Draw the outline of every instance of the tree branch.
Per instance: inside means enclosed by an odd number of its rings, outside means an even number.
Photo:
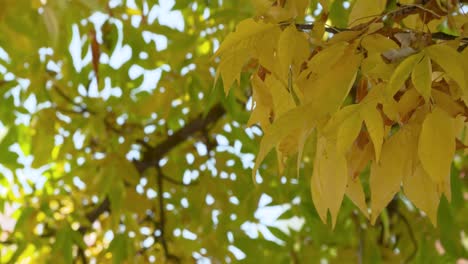
[[[154,147],[149,148],[144,152],[142,161],[138,161],[137,169],[145,171],[147,168],[156,166],[161,158],[173,149],[195,134],[202,131],[211,125],[215,123],[225,114],[226,110],[219,104],[216,104],[205,116],[201,115],[191,121],[182,128],[170,136],[165,140]]]
[[[213,107],[205,116],[201,115],[188,123],[182,128],[154,147],[149,147],[143,156],[143,160],[141,161],[134,160],[133,162],[140,174],[150,167],[157,167],[161,158],[177,146],[196,133],[201,131],[211,125],[217,122],[227,111],[219,104]],[[110,200],[106,197],[101,204],[86,214],[86,217],[90,223],[92,223],[97,220],[100,215],[105,212],[110,212]],[[157,178],[165,179],[175,184],[179,184],[181,183],[171,179],[171,178],[162,176]],[[86,232],[87,228],[83,227],[79,229],[82,233]]]
[[[432,38],[432,39],[443,40],[453,40],[458,38],[460,37],[451,35],[441,32],[436,32],[431,34]],[[327,27],[326,26],[325,31],[329,33],[335,34],[346,31],[351,31],[354,29],[350,28],[343,28],[331,27]],[[296,28],[301,31],[311,30],[313,29],[315,24],[311,23],[312,24],[295,24]],[[465,42],[468,41],[468,38],[461,38],[461,40]]]

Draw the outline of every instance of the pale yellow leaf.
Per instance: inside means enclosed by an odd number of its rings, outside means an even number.
[[[356,54],[355,50],[353,46],[349,46],[339,61],[332,66],[329,71],[325,72],[315,80],[311,79],[305,84],[304,91],[304,97],[307,102],[313,102],[318,105],[321,112],[327,114],[336,112],[340,107],[347,96],[355,80],[358,69],[362,58],[362,54]]]
[[[421,97],[417,90],[415,88],[411,88],[405,92],[401,97],[397,104],[399,115],[402,117],[406,117],[414,111],[420,104]]]
[[[261,163],[269,152],[284,138],[289,135],[292,131],[301,130],[310,131],[314,126],[316,121],[319,118],[317,108],[312,104],[307,104],[295,108],[286,113],[276,120],[266,131],[261,141],[255,164],[251,175],[254,177]],[[306,112],[312,114],[305,115]]]
[[[319,135],[317,144],[317,148],[312,179],[311,183],[313,200],[321,219],[325,223],[327,223],[327,209],[330,211],[332,226],[333,228],[336,223],[336,219],[340,208],[346,188],[347,178],[348,173],[345,156],[337,151],[335,142]]]
[[[468,86],[468,50],[466,47],[462,52],[461,54],[463,63],[463,67],[465,76],[465,81]],[[464,96],[463,94],[462,98],[466,106],[467,105],[468,107],[468,91],[464,91]],[[467,30],[465,31],[467,35],[468,33],[468,25],[466,26]]]
[[[255,21],[254,19],[247,19],[240,22],[236,27],[236,31],[231,33],[227,36],[214,56],[220,56],[220,61],[216,78],[221,74],[224,84],[225,93],[227,94],[233,82],[237,80],[239,83],[240,77],[240,73],[245,63],[252,57],[258,59],[260,64],[270,70],[274,67],[274,54],[281,31],[278,25]]]
[[[381,53],[390,50],[399,48],[399,46],[392,40],[391,39],[380,34],[373,34],[371,35],[367,35],[364,37],[362,39],[361,45],[369,52]]]
[[[439,65],[447,74],[451,78],[458,84],[463,91],[467,90],[465,76],[464,65],[461,54],[454,49],[446,45],[442,44],[426,47],[426,51],[429,57]]]
[[[348,177],[348,181],[346,190],[346,194],[351,200],[361,211],[366,217],[369,217],[368,208],[366,202],[365,196],[361,182],[360,177],[359,177],[361,173],[371,160],[372,156],[372,151],[371,144],[367,144],[363,149],[359,148],[357,144],[354,144],[351,150],[347,155]]]
[[[353,26],[364,23],[368,22],[374,19],[383,12],[385,8],[386,2],[385,0],[376,0],[372,1],[362,0],[356,0],[353,5],[348,21],[349,21],[349,25],[353,25]]]
[[[265,130],[269,127],[273,112],[273,99],[269,90],[265,83],[255,73],[251,80],[253,96],[252,112],[248,124],[249,126],[254,124],[259,123],[261,127]]]
[[[304,33],[297,31],[295,25],[291,25],[282,32],[278,44],[278,55],[281,67],[280,73],[286,80],[287,78],[291,67],[292,72],[296,77],[301,69],[302,63],[308,59],[309,53],[309,45],[306,37]]]
[[[374,147],[375,159],[378,163],[380,159],[380,155],[384,137],[384,126],[383,119],[380,113],[377,109],[375,105],[371,104],[369,107],[363,108],[361,114],[363,117],[367,130],[368,131]]]
[[[429,99],[431,95],[432,75],[432,66],[429,57],[425,56],[414,68],[412,74],[412,81],[416,89],[424,98],[425,102],[429,102]]]
[[[405,194],[412,203],[417,207],[426,213],[432,223],[436,226],[437,224],[437,211],[440,199],[436,186],[429,176],[419,163],[415,168],[413,174],[408,174],[404,175],[403,180],[403,189]]]
[[[308,69],[302,72],[300,76],[304,79],[316,79],[325,73],[329,71],[332,66],[336,64],[343,55],[348,44],[344,42],[341,42],[330,46],[323,50],[319,52],[309,60],[308,64],[307,62]],[[311,73],[313,76],[308,77]]]
[[[358,104],[351,104],[353,105],[349,105],[342,108],[338,111],[330,118],[325,126],[322,131],[322,135],[323,134],[328,137],[336,137],[336,133],[339,129],[343,122],[349,118],[353,115],[357,115],[360,109],[360,105]]]
[[[244,65],[249,58],[250,54],[250,50],[247,48],[239,48],[234,52],[230,52],[222,55],[217,71],[215,79],[215,84],[220,74],[223,80],[223,82],[225,95],[228,95],[231,87],[236,80],[239,85],[240,81],[240,74]]]
[[[455,136],[454,119],[443,110],[436,106],[431,113],[427,115],[423,123],[419,140],[418,149],[418,153],[422,166],[436,185],[439,193],[445,192],[448,199],[450,198],[446,190],[448,185],[447,180],[447,176],[450,175],[450,168],[455,152],[456,145],[455,142]]]
[[[288,87],[284,85],[277,79],[271,75],[267,75],[265,79],[265,86],[269,89],[273,100],[274,112],[274,119],[278,118],[286,112],[295,107],[294,101],[291,95],[288,91]]]
[[[264,15],[271,7],[273,3],[273,1],[271,0],[252,0],[252,4],[258,16],[259,15]]]
[[[385,93],[387,97],[393,97],[397,91],[401,88],[410,75],[413,70],[415,66],[421,59],[423,55],[422,53],[418,53],[408,57],[399,64],[395,70],[386,88]]]
[[[400,187],[403,176],[412,173],[412,166],[413,158],[416,146],[416,142],[417,134],[408,127],[402,128],[388,139],[383,145],[380,160],[380,162],[372,162],[370,179],[371,199],[371,222],[374,223],[379,214],[393,198],[396,193],[400,190]]]
[[[346,119],[344,121],[341,125],[338,131],[337,142],[337,149],[339,153],[345,154],[351,146],[361,130],[362,124],[362,119],[359,113],[354,113],[356,114],[351,115]]]
[[[398,109],[398,105],[396,101],[392,98],[384,97],[381,101],[383,107],[383,111],[387,117],[394,121],[400,122],[400,115]]]
[[[449,95],[436,89],[433,89],[432,94],[432,96],[437,106],[441,108],[445,111],[451,116],[454,117],[460,114],[465,113],[465,110],[462,104],[457,102]]]

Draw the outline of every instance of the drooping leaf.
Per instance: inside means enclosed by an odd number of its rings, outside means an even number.
[[[361,130],[363,118],[359,114],[358,112],[349,116],[341,125],[338,131],[337,140],[337,150],[341,153],[345,154],[351,146]]]
[[[263,22],[257,22],[252,19],[246,19],[238,24],[236,31],[227,36],[220,47],[217,51],[214,56],[221,56],[218,68],[217,77],[220,73],[223,79],[225,94],[228,94],[231,86],[234,81],[240,82],[240,73],[242,68],[249,58],[253,57],[259,60],[259,63],[271,71],[274,67],[274,52],[277,46],[277,42],[281,31],[277,25]]]
[[[384,137],[384,126],[382,117],[380,113],[375,106],[372,105],[363,109],[361,113],[364,119],[365,124],[373,143],[375,156],[375,162],[379,162],[380,158],[381,150]]]
[[[436,106],[431,113],[427,115],[422,125],[421,133],[419,138],[418,149],[418,155],[421,161],[422,166],[436,185],[438,194],[445,193],[450,200],[450,196],[446,190],[449,186],[447,180],[450,174],[450,169],[452,160],[455,153],[455,141],[454,120],[443,110]]]
[[[440,197],[437,191],[435,184],[420,164],[417,164],[412,174],[405,174],[403,178],[403,187],[405,195],[407,196],[414,205],[426,213],[435,227],[437,224],[437,211],[440,199]]]
[[[325,223],[327,223],[327,212],[330,211],[331,217],[332,227],[334,227],[336,223],[336,219],[345,193],[347,180],[347,168],[345,156],[337,150],[335,141],[323,137],[318,137],[317,148],[311,185],[312,198],[321,219]]]
[[[385,90],[386,95],[389,97],[393,97],[396,92],[401,88],[410,75],[414,68],[421,59],[423,55],[422,53],[420,53],[409,56],[398,65],[390,79],[388,84]]]
[[[301,68],[303,62],[308,58],[309,52],[309,44],[306,37],[304,33],[298,31],[294,25],[291,25],[282,32],[279,39],[278,46],[278,55],[280,63],[280,70],[281,76],[284,76],[286,80],[291,68],[291,72],[296,76],[298,75]]]
[[[360,24],[365,23],[374,19],[384,11],[386,3],[386,1],[382,0],[378,0],[370,2],[363,0],[356,0],[353,5],[351,12],[349,16],[349,25],[355,26]]]
[[[371,168],[370,182],[371,194],[371,222],[374,223],[381,212],[393,198],[396,193],[400,190],[401,181],[405,175],[411,174],[414,155],[416,145],[414,128],[409,127],[407,128],[402,128],[388,139],[383,145],[380,158],[380,162],[373,162]]]
[[[424,57],[414,68],[412,74],[412,81],[416,89],[423,97],[426,103],[428,101],[431,94],[432,74],[432,66],[429,57],[425,56]]]
[[[441,44],[428,46],[425,51],[427,52],[428,56],[440,66],[447,74],[451,78],[456,82],[463,91],[467,90],[463,64],[462,57],[458,52],[447,45]]]

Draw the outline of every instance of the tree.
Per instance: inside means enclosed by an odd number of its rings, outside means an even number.
[[[452,263],[468,256],[466,242],[466,141],[468,62],[466,2],[449,0],[409,1],[320,0],[162,1],[54,1],[22,0],[5,2],[0,10],[0,165],[0,263],[227,263],[231,262],[290,263],[379,263]]]

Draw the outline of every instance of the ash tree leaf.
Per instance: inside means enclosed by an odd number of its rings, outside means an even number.
[[[360,176],[361,173],[371,160],[372,158],[372,151],[371,144],[367,144],[366,146],[361,149],[356,143],[352,147],[353,149],[349,152],[347,156],[348,176],[348,180],[346,188],[346,194],[350,199],[361,211],[367,218],[369,217],[368,208],[367,203],[366,205],[365,195],[361,181]]]
[[[337,142],[337,150],[342,153],[345,154],[351,146],[361,130],[362,124],[362,119],[358,111],[356,113],[348,117],[341,125],[338,131]]]
[[[309,44],[305,34],[300,32],[296,29],[295,24],[288,27],[281,33],[278,44],[278,55],[280,63],[281,72],[281,76],[288,77],[290,67],[291,67],[293,74],[297,76],[298,73],[302,64],[307,58],[309,54]]]
[[[356,26],[356,25],[368,22],[374,19],[384,11],[387,1],[383,0],[368,1],[364,0],[355,0],[351,12],[349,16],[349,25]]]
[[[450,200],[450,195],[449,193],[450,185],[448,181],[450,174],[451,163],[454,156],[456,147],[455,140],[455,120],[443,110],[436,106],[433,111],[427,115],[422,125],[421,133],[419,138],[418,149],[418,155],[421,162],[422,166],[436,185],[438,193],[440,194],[444,192],[448,200]]]
[[[408,174],[404,175],[403,180],[403,185],[404,193],[413,204],[420,209],[425,212],[434,226],[437,226],[437,211],[440,199],[436,186],[432,180],[420,164],[418,164],[414,170],[412,174]]]
[[[410,75],[414,68],[421,59],[423,55],[422,53],[418,53],[410,56],[403,60],[397,67],[391,77],[389,81],[385,90],[385,94],[389,97],[393,97],[397,91],[401,88]]]
[[[416,89],[424,98],[425,102],[429,102],[429,99],[431,95],[432,75],[432,66],[429,57],[425,56],[414,68],[412,72],[412,81]]]
[[[333,113],[338,110],[348,94],[356,78],[360,63],[362,59],[362,55],[356,53],[354,45],[348,45],[344,51],[344,53],[330,69],[322,74],[316,79],[311,79],[304,83],[304,95],[306,102],[313,102],[318,105],[320,112],[327,114]],[[346,60],[346,64],[342,62]]]
[[[275,67],[274,54],[281,31],[277,25],[263,22],[257,22],[253,19],[247,19],[240,22],[236,28],[236,31],[228,35],[223,42],[220,47],[214,55],[215,57],[220,56],[220,62],[216,76],[216,80],[220,73],[223,79],[225,95],[229,93],[230,88],[234,81],[240,82],[240,73],[245,63],[252,57],[258,59],[260,64],[271,71]]]
[[[451,78],[458,84],[463,91],[466,91],[466,78],[464,70],[464,65],[462,59],[462,55],[455,50],[446,45],[442,44],[428,46],[425,50],[429,57],[439,65],[447,74]]]
[[[371,195],[371,222],[375,223],[377,217],[380,213],[394,197],[394,196],[400,189],[401,182],[404,175],[410,174],[412,165],[413,155],[416,145],[414,133],[414,127],[406,127],[401,129],[389,138],[383,145],[379,162],[372,162],[370,179]]]
[[[380,159],[380,155],[384,137],[384,128],[383,119],[380,113],[373,104],[371,106],[363,109],[361,113],[364,119],[365,124],[368,131],[374,147],[375,155],[375,159],[377,163]]]
[[[319,135],[317,145],[317,149],[315,157],[313,173],[311,183],[311,189],[313,202],[321,219],[324,223],[327,223],[327,214],[330,210],[332,228],[335,227],[337,217],[346,189],[347,177],[348,171],[345,156],[336,149],[336,142]]]

